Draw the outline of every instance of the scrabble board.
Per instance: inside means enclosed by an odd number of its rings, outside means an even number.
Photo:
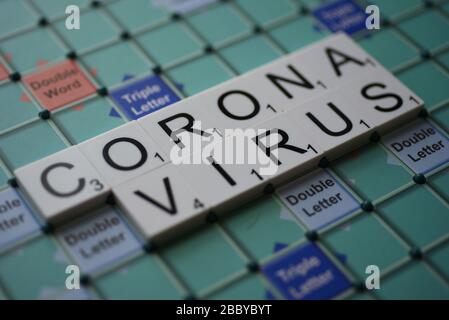
[[[449,299],[449,0],[356,1],[282,0],[178,1],[148,0],[0,0],[0,299]],[[287,147],[279,153],[278,172],[268,178],[251,166],[235,168],[213,164],[178,167],[166,159],[176,140],[167,140],[159,124],[176,114],[193,115],[226,141],[225,128],[278,129],[288,133],[289,143],[304,147],[296,158]],[[382,20],[380,30],[365,30],[365,7],[370,4],[379,6]],[[81,20],[80,30],[67,30],[65,8],[72,3],[80,6]],[[80,267],[81,289],[70,290],[65,287],[71,264]],[[239,99],[259,112],[248,118],[229,106],[230,100]],[[374,268],[380,271],[380,289],[369,290],[364,284]],[[340,118],[335,127],[327,127],[329,110]],[[213,179],[211,168],[220,173],[220,180]]]

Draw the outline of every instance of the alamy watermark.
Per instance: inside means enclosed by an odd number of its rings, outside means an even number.
[[[380,28],[380,10],[378,6],[374,5],[370,5],[365,8],[365,13],[368,15],[365,21],[365,26],[367,30],[372,30],[374,29],[379,30]]]
[[[301,149],[294,146],[287,145],[287,139],[284,132],[280,129],[259,129],[249,128],[225,129],[220,132],[215,129],[201,129],[201,121],[195,121],[194,125],[188,130],[175,131],[171,133],[171,140],[176,143],[171,149],[169,156],[172,163],[176,165],[185,164],[210,164],[214,162],[218,164],[240,164],[259,165],[261,174],[265,176],[275,175],[278,169],[280,163],[278,150],[280,147],[285,148],[294,148]]]
[[[76,5],[68,5],[65,9],[65,13],[67,16],[65,21],[65,25],[67,30],[79,30],[81,27],[80,8]],[[369,5],[365,8],[365,12],[367,15],[365,22],[366,29],[369,30],[380,29],[380,10],[378,6],[374,5]]]
[[[65,24],[67,30],[79,30],[81,27],[80,10],[78,6],[74,5],[70,5],[66,7],[65,12],[68,16],[66,17]]]
[[[371,290],[379,290],[380,288],[380,268],[376,265],[368,265],[365,270],[365,273],[369,275],[365,278],[365,285],[366,289]]]
[[[69,275],[66,278],[65,285],[68,290],[76,290],[80,289],[80,268],[76,265],[68,265],[65,270],[65,273]]]

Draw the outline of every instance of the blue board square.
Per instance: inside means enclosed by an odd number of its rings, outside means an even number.
[[[420,120],[412,123],[386,136],[383,143],[408,166],[416,173],[425,174],[442,165],[449,161],[449,139],[435,127],[430,122]]]
[[[64,247],[69,254],[83,271],[87,273],[93,273],[108,265],[138,254],[141,249],[141,245],[130,229],[127,224],[115,210],[110,208],[105,208],[98,215],[86,217],[83,221],[68,226],[64,229],[58,231],[57,236]],[[109,241],[110,245],[101,246],[101,244]],[[81,237],[83,234],[90,235],[86,238]],[[99,230],[97,232],[90,230]]]
[[[333,2],[327,3],[313,10],[313,15],[324,25],[331,31],[334,32],[343,31],[350,35],[354,34],[366,29],[365,20],[366,22],[367,15],[359,5],[353,1],[349,0],[339,0]]]
[[[165,82],[162,78],[156,75],[153,75],[127,84],[111,92],[111,96],[116,103],[126,114],[129,119],[134,120],[149,114],[165,107],[180,100],[176,94]]]
[[[313,243],[309,243],[293,250],[269,263],[262,268],[263,273],[286,299],[293,300],[317,300],[330,299],[336,296],[351,286],[350,282],[323,252],[318,246]]]
[[[15,189],[8,188],[0,192],[0,248],[6,247],[18,240],[40,230],[40,226],[27,205]]]
[[[311,230],[317,230],[326,226],[357,210],[360,206],[356,199],[330,174],[326,170],[319,169],[308,174],[280,188],[277,192],[280,197],[282,202]],[[320,204],[325,203],[324,207]]]

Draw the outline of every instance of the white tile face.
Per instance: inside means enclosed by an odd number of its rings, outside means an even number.
[[[393,75],[386,71],[379,70],[340,89],[348,98],[353,100],[356,107],[359,107],[354,111],[365,116],[370,124],[375,127],[378,132],[383,133],[388,131],[407,121],[415,118],[423,105],[423,100],[405,86],[396,78]]]
[[[113,188],[113,192],[119,205],[135,223],[146,237],[152,239],[156,239],[164,235],[169,230],[173,232],[186,225],[194,218],[200,217],[201,213],[205,211],[207,207],[204,201],[184,179],[180,175],[177,167],[171,164],[167,164],[132,180],[128,181],[121,185]]]
[[[332,37],[327,38],[312,46],[308,47],[292,59],[294,65],[304,66],[304,72],[313,75],[316,79],[321,81],[328,89],[333,89],[353,80],[366,75],[370,72],[383,68],[376,60],[359,46],[348,36],[342,33],[340,33]]]
[[[268,152],[273,162],[278,165],[278,169],[276,173],[276,182],[282,182],[282,176],[290,177],[294,174],[309,169],[313,166],[318,164],[319,160],[323,155],[323,150],[320,149],[319,144],[310,136],[296,123],[289,119],[289,113],[283,113],[278,116],[263,123],[256,125],[257,135],[253,140],[261,149],[262,152]],[[265,177],[270,178],[270,176]]]
[[[202,100],[199,102],[208,101],[203,105],[210,115],[211,126],[216,128],[226,136],[230,134],[227,130],[249,128],[258,123],[263,122],[276,116],[284,110],[280,99],[280,95],[277,88],[266,79],[264,74],[249,74],[233,81],[230,81],[216,88],[206,92],[203,96],[207,96],[207,100]],[[276,93],[278,97],[274,97]]]
[[[0,250],[13,244],[18,240],[24,238],[29,235],[39,231],[40,227],[39,224],[31,211],[20,195],[15,189],[8,188],[0,192]]]
[[[301,107],[287,112],[289,118],[299,125],[299,127],[315,140],[320,150],[324,150],[324,154],[331,159],[359,145],[363,142],[368,141],[370,135],[373,131],[373,126],[368,121],[367,117],[360,113],[358,106],[354,104],[354,100],[338,90],[332,93],[312,101]]]
[[[207,112],[208,104],[197,96],[183,100],[169,107],[141,118],[137,122],[146,133],[161,147],[162,151],[170,157],[171,153],[177,154],[179,152],[192,153],[198,141],[200,145],[208,143],[209,141],[221,139],[221,134],[211,126],[211,113]]]
[[[257,71],[257,75],[248,74],[246,82],[254,88],[253,93],[264,107],[270,104],[269,110],[273,111],[272,108],[287,110],[303,104],[328,92],[330,88],[326,88],[319,80],[318,75],[315,71],[308,68],[299,62],[289,58],[290,59],[282,59],[268,66]]]
[[[79,145],[79,148],[105,179],[111,186],[115,186],[125,181],[141,175],[162,165],[168,161],[168,157],[161,149],[146,133],[135,121],[133,121],[87,141]]]
[[[80,213],[85,210],[104,201],[110,191],[109,186],[89,162],[77,147],[72,147],[16,170],[15,173],[19,184],[32,200],[45,219],[51,222],[56,223]]]
[[[233,145],[231,141],[234,138],[230,137],[225,140],[227,144],[225,148],[224,143],[220,144],[222,152],[221,156],[217,153],[211,156],[209,152],[204,152],[202,155],[203,162],[200,164],[183,164],[179,165],[181,173],[192,186],[199,192],[199,196],[210,206],[215,210],[220,211],[229,207],[229,204],[237,203],[242,199],[248,200],[253,196],[262,192],[264,187],[269,181],[268,176],[271,178],[277,171],[277,167],[266,155],[259,151],[257,147],[251,140],[246,140],[246,145]],[[233,152],[226,151],[232,148]]]

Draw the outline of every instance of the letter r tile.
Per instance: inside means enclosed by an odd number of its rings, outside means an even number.
[[[62,107],[68,104],[82,99],[96,92],[95,87],[75,62],[67,60],[24,77],[24,82],[34,96],[45,109],[52,110]]]

